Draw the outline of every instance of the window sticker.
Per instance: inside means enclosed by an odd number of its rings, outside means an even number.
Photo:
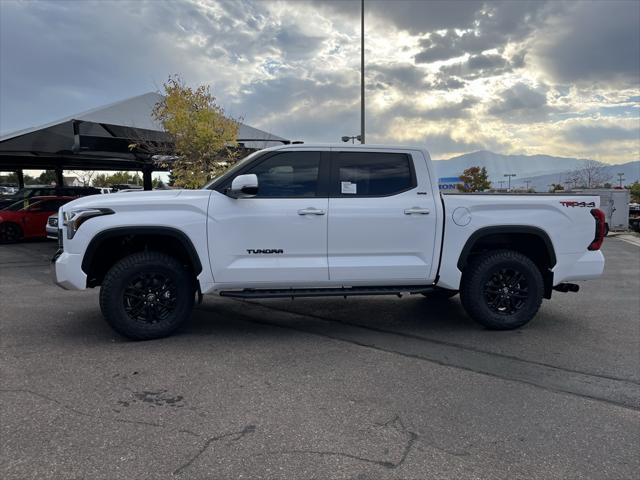
[[[341,193],[344,194],[357,194],[357,184],[349,181],[342,181],[341,184]]]

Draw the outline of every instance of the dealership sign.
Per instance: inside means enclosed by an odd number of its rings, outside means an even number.
[[[459,177],[442,177],[438,179],[438,185],[440,190],[449,191],[458,191],[458,186],[461,182]]]

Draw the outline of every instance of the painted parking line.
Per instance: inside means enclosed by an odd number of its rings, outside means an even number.
[[[633,235],[624,234],[620,234],[613,237],[623,241],[639,247],[640,247],[640,237]]]

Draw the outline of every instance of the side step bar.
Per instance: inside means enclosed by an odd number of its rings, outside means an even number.
[[[350,296],[381,295],[396,295],[400,297],[404,294],[416,294],[428,292],[435,288],[430,285],[424,286],[392,286],[370,287],[351,287],[329,288],[283,289],[255,289],[233,290],[219,291],[220,296],[236,298],[286,298],[309,297],[341,296],[345,297]]]

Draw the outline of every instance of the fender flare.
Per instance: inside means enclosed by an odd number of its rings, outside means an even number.
[[[104,230],[95,235],[85,251],[82,262],[82,270],[87,274],[100,245],[110,238],[121,236],[150,235],[169,236],[178,240],[185,249],[192,263],[196,275],[200,274],[202,270],[202,266],[197,252],[190,238],[183,232],[175,228],[169,227],[141,226],[131,226],[127,227],[115,227]]]
[[[461,271],[466,264],[469,255],[473,247],[478,241],[487,236],[499,234],[527,234],[536,236],[542,240],[546,248],[550,261],[550,267],[554,267],[557,261],[554,247],[548,234],[540,228],[531,226],[521,225],[509,225],[505,226],[491,226],[481,228],[472,233],[466,242],[462,250],[457,263],[457,268]]]

